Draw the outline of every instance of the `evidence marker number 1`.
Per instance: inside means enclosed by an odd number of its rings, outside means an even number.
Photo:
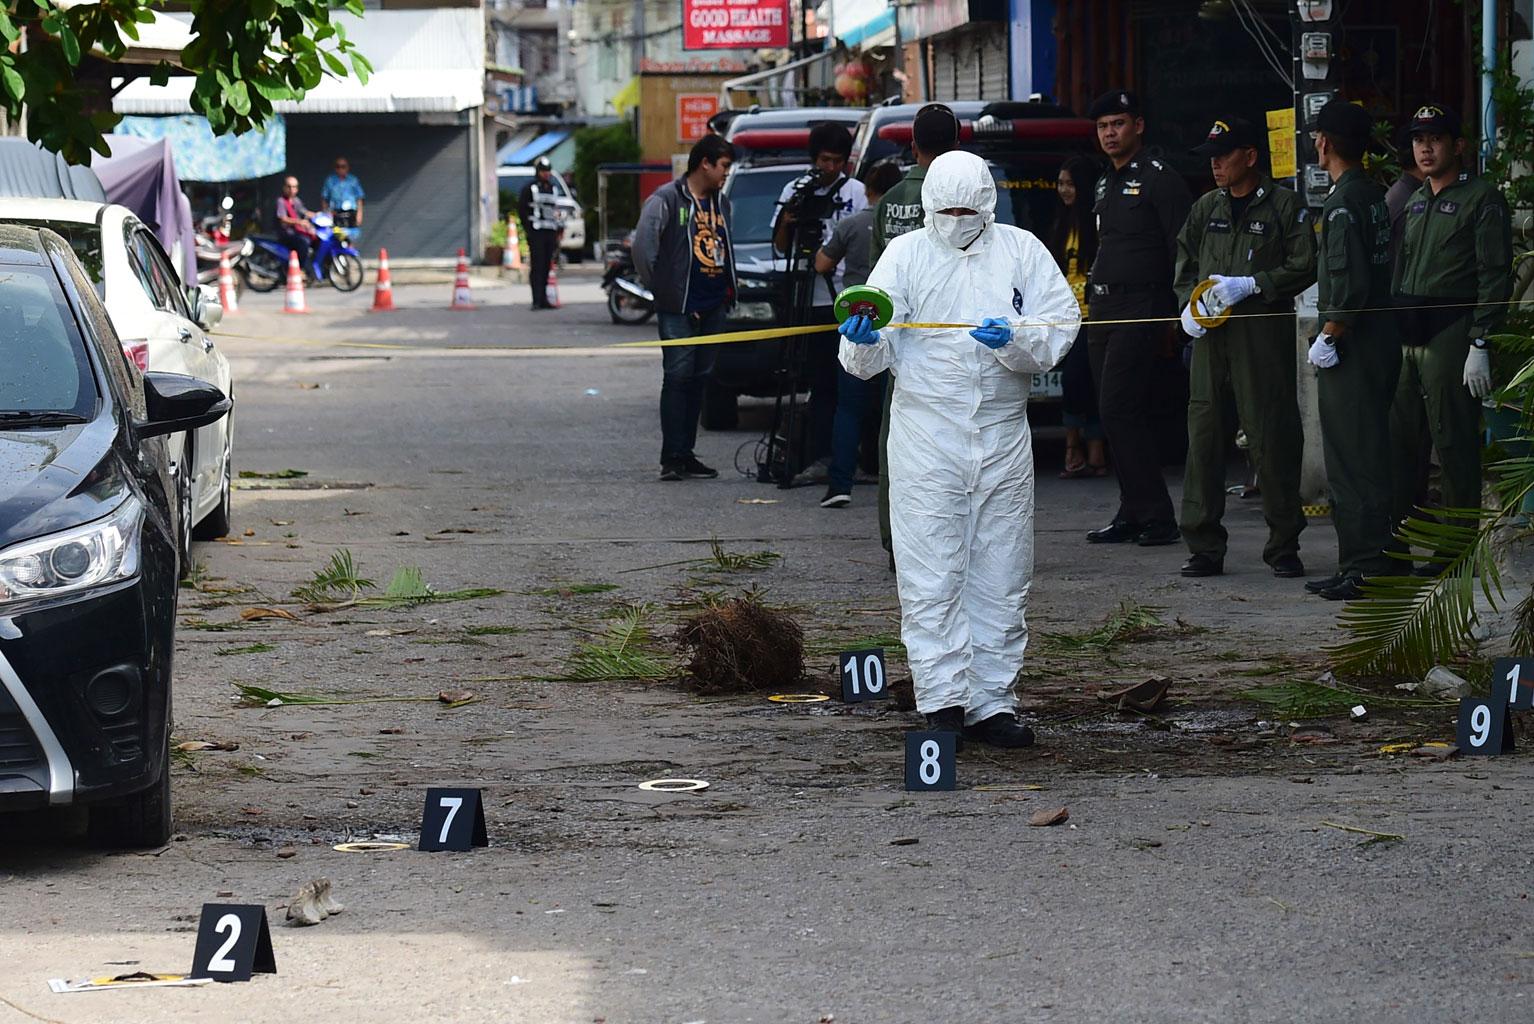
[[[889,698],[889,691],[884,649],[880,648],[841,653],[838,658],[838,668],[842,689],[842,700],[847,703],[864,702]]]

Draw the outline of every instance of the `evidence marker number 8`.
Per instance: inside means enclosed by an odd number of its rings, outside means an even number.
[[[858,651],[844,652],[838,658],[839,675],[842,681],[842,698],[844,702],[851,703],[883,699],[888,696],[887,673],[883,648]]]

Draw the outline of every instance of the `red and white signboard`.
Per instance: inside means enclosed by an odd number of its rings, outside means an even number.
[[[676,98],[677,108],[677,139],[682,142],[694,142],[708,134],[708,120],[720,110],[720,96],[716,94],[678,94]]]
[[[784,48],[790,45],[790,17],[788,0],[683,0],[684,34],[684,50]]]

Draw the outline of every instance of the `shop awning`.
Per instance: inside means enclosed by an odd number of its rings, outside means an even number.
[[[199,115],[184,114],[164,117],[131,116],[123,118],[115,130],[119,134],[150,140],[165,139],[170,145],[178,175],[184,181],[214,182],[248,180],[282,172],[286,167],[286,125],[282,115],[276,115],[258,130],[239,135],[214,135],[206,119]]]
[[[891,45],[895,40],[896,13],[894,9],[889,9],[874,18],[844,32],[838,29],[835,36],[846,46],[867,49],[878,46]]]
[[[548,131],[513,151],[510,145],[501,148],[497,155],[498,165],[525,165],[552,150],[572,134],[572,129],[565,128]]]
[[[364,86],[356,77],[326,78],[300,101],[279,101],[273,105],[278,113],[290,114],[436,112],[455,112],[483,105],[484,80],[481,72],[470,69],[377,71]],[[172,77],[164,86],[155,86],[146,78],[128,83],[113,99],[113,111],[124,115],[166,115],[191,113],[190,98],[196,81],[188,76]]]

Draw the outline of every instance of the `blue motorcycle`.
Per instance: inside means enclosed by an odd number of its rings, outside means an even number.
[[[310,277],[322,283],[329,283],[342,292],[352,292],[361,285],[364,275],[363,260],[344,229],[336,227],[330,214],[318,213],[311,219],[317,236],[311,245]],[[270,292],[285,282],[292,249],[280,241],[269,236],[250,236],[255,250],[243,261],[242,268],[248,286],[257,292]]]

